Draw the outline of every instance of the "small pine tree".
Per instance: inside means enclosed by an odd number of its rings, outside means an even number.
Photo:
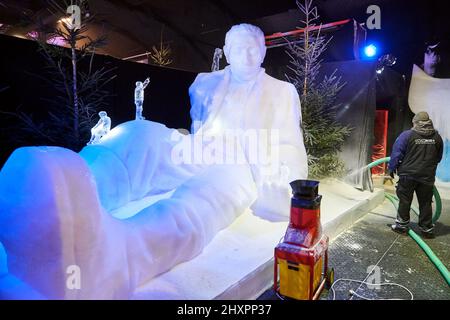
[[[19,110],[15,112],[0,112],[18,118],[23,125],[18,128],[6,128],[15,132],[13,143],[23,143],[30,140],[37,144],[62,146],[78,152],[86,143],[89,139],[91,126],[98,120],[98,112],[106,106],[107,98],[112,96],[104,87],[116,77],[112,73],[113,69],[102,67],[96,70],[93,67],[93,60],[97,49],[106,43],[106,36],[101,36],[93,40],[87,35],[88,25],[95,18],[86,14],[88,6],[88,0],[67,0],[61,1],[47,0],[49,13],[54,17],[66,17],[58,22],[56,26],[46,24],[41,21],[31,21],[38,25],[37,35],[31,38],[39,44],[39,51],[46,63],[46,74],[31,74],[53,89],[53,96],[40,98],[48,104],[47,114],[42,114],[40,119],[36,120],[33,114]],[[66,11],[71,4],[79,7],[81,16],[79,29],[75,27],[75,21],[70,21]],[[58,39],[64,43],[65,47],[58,46],[51,43],[50,39]],[[81,63],[86,68],[80,69]]]
[[[325,51],[332,38],[327,38],[321,34],[321,25],[315,26],[319,19],[317,8],[312,6],[312,0],[305,0],[303,4],[297,1],[297,5],[306,18],[301,21],[303,32],[300,40],[288,42],[288,50],[286,51],[290,58],[290,64],[288,68],[292,71],[292,75],[286,75],[288,81],[294,84],[298,91],[300,96],[302,112],[302,125],[308,159],[309,173],[310,178],[319,179],[329,177],[338,177],[343,175],[345,171],[345,164],[339,157],[338,153],[351,131],[350,127],[342,125],[336,121],[336,111],[339,105],[335,103],[337,95],[345,84],[336,75],[336,70],[330,75],[324,77],[321,81],[317,80],[322,61],[320,57]]]

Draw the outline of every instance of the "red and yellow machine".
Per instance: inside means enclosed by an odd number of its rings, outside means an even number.
[[[334,276],[334,272],[328,268],[328,237],[322,234],[322,230],[320,220],[320,209],[321,195],[318,194],[318,188],[319,182],[310,180],[297,180],[290,183],[293,190],[293,195],[291,202],[290,222],[282,243],[278,244],[275,249],[274,280],[274,290],[283,296],[299,300],[317,300],[325,285],[331,286]]]

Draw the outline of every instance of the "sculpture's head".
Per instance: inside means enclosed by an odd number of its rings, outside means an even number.
[[[245,80],[250,80],[256,76],[260,69],[266,53],[265,39],[262,30],[254,25],[246,24],[240,24],[232,27],[226,34],[225,41],[224,51],[226,59],[230,66],[232,73],[240,79]]]
[[[223,55],[223,49],[219,48],[215,48],[215,50],[214,55],[220,57],[220,59]]]
[[[143,87],[143,83],[141,81],[137,81],[136,83],[136,87],[139,88]]]
[[[107,113],[105,111],[101,111],[97,114],[101,117],[99,118],[103,118],[107,116]]]

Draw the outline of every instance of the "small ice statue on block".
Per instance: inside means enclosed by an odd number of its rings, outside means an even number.
[[[220,59],[222,58],[223,54],[223,50],[220,48],[216,48],[214,53],[212,66],[211,69],[212,72],[217,71],[220,69]]]
[[[136,82],[135,95],[136,115],[136,120],[143,120],[146,118],[142,116],[143,107],[144,95],[144,90],[150,82],[150,78],[147,78],[143,84],[140,80]]]
[[[99,143],[100,139],[110,131],[111,127],[111,121],[110,117],[108,117],[106,112],[104,111],[100,111],[99,113],[100,119],[97,123],[91,130],[91,138],[87,145],[90,145]]]

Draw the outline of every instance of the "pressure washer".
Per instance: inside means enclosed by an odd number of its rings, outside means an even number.
[[[285,297],[300,300],[317,300],[325,286],[330,287],[334,280],[334,270],[328,267],[328,250],[329,238],[323,234],[320,219],[320,205],[322,196],[318,194],[319,181],[311,180],[296,180],[290,183],[293,193],[291,200],[290,221],[283,241],[275,247],[274,280],[274,288],[275,292]]]

